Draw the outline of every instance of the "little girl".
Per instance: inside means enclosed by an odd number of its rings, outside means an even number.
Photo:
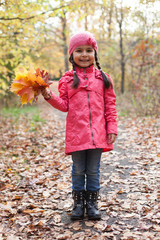
[[[116,119],[117,115],[115,106],[116,98],[111,77],[103,72],[98,61],[97,52],[97,43],[93,35],[88,32],[83,32],[75,35],[70,39],[69,48],[70,61],[74,70],[66,72],[59,81],[59,96],[57,96],[48,89],[42,89],[42,95],[44,96],[45,100],[57,109],[64,112],[68,112],[66,124],[66,137],[65,142],[66,144],[65,153],[72,155],[73,164],[72,167],[72,191],[74,202],[71,218],[72,220],[79,219],[83,219],[84,215],[85,209],[89,219],[97,220],[101,218],[101,215],[97,205],[97,200],[99,195],[100,185],[100,161],[102,152],[109,151],[113,149],[112,143],[115,141],[117,133],[117,124]],[[93,67],[96,62],[97,68]]]

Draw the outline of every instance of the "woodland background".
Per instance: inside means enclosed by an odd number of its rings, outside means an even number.
[[[80,0],[65,0],[0,0],[0,137],[0,240],[48,240],[59,239],[87,240],[91,239],[100,240],[160,240],[160,234],[160,170],[159,166],[160,160],[160,120],[159,116],[160,108],[160,0]],[[81,221],[71,222],[70,217],[72,208],[71,171],[72,162],[70,156],[64,154],[65,142],[65,124],[66,114],[54,109],[40,96],[37,103],[22,107],[19,98],[9,91],[11,83],[15,76],[15,72],[21,67],[31,67],[44,69],[49,73],[53,83],[50,88],[58,95],[58,80],[71,66],[68,62],[68,44],[70,36],[80,30],[87,30],[95,34],[99,49],[99,61],[103,70],[111,75],[117,97],[118,127],[118,135],[114,146],[114,150],[103,154],[101,164],[101,199],[99,206],[102,212],[102,219],[98,221],[88,221],[87,216]]]
[[[9,87],[15,76],[15,71],[21,66],[27,68],[31,66],[35,67],[39,67],[48,71],[52,79],[57,80],[67,71],[71,68],[68,62],[68,46],[69,38],[75,33],[81,30],[87,30],[94,33],[98,42],[99,52],[99,59],[103,70],[112,76],[116,93],[124,115],[130,113],[133,109],[137,114],[150,115],[157,115],[159,111],[160,93],[159,89],[160,85],[160,33],[160,0],[137,0],[132,2],[125,0],[90,0],[74,1],[68,0],[64,1],[60,0],[51,1],[47,0],[0,0],[0,95],[1,105],[9,105],[13,95],[9,91]]]

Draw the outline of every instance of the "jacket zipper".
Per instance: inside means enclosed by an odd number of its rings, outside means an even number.
[[[93,145],[95,145],[93,133],[93,131],[91,119],[91,110],[90,103],[89,92],[87,89],[88,102],[89,108],[89,112],[90,126],[91,132]],[[84,69],[84,73],[86,73],[86,69]]]
[[[89,111],[90,127],[91,131],[92,138],[93,144],[94,146],[95,144],[94,139],[92,126],[91,119],[91,111],[90,104],[89,91],[87,90],[88,99]]]

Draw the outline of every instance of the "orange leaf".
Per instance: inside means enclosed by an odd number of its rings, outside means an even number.
[[[134,171],[129,174],[132,176],[137,175],[138,171]]]
[[[19,91],[23,88],[23,84],[15,82],[13,82],[11,86],[10,91],[15,92],[13,93],[18,93],[18,91]]]
[[[28,98],[27,100],[28,102],[32,99],[34,98],[34,92],[32,88],[30,87],[25,87],[19,91],[18,94],[18,95],[23,96],[21,95],[27,94]]]
[[[10,91],[14,92],[16,94],[21,97],[21,100],[22,104],[32,103],[33,100],[37,100],[38,95],[41,93],[41,89],[44,88],[49,87],[49,85],[51,82],[49,80],[49,74],[43,70],[41,71],[39,68],[35,70],[33,68],[28,71],[25,69],[21,69],[17,72],[15,73],[16,77],[12,83],[11,86]]]

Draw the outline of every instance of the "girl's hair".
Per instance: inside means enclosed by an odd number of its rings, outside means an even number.
[[[73,88],[77,88],[79,84],[80,81],[76,73],[75,67],[76,63],[75,65],[73,58],[73,53],[72,53],[69,59],[69,60],[71,63],[73,68],[74,78],[72,86]]]
[[[104,83],[105,88],[107,88],[108,90],[109,87],[113,88],[113,85],[111,81],[102,70],[99,63],[97,53],[95,50],[95,60],[97,67],[100,71],[101,72]],[[73,88],[77,88],[78,86],[80,81],[77,75],[75,68],[76,64],[74,63],[73,54],[74,53],[72,53],[69,59],[70,63],[71,62],[73,69],[74,76],[74,80],[72,86]]]
[[[95,50],[95,61],[97,66],[100,71],[101,72],[105,87],[106,88],[108,89],[109,87],[113,88],[113,85],[111,81],[107,75],[103,72],[100,66],[98,59],[97,53]]]

